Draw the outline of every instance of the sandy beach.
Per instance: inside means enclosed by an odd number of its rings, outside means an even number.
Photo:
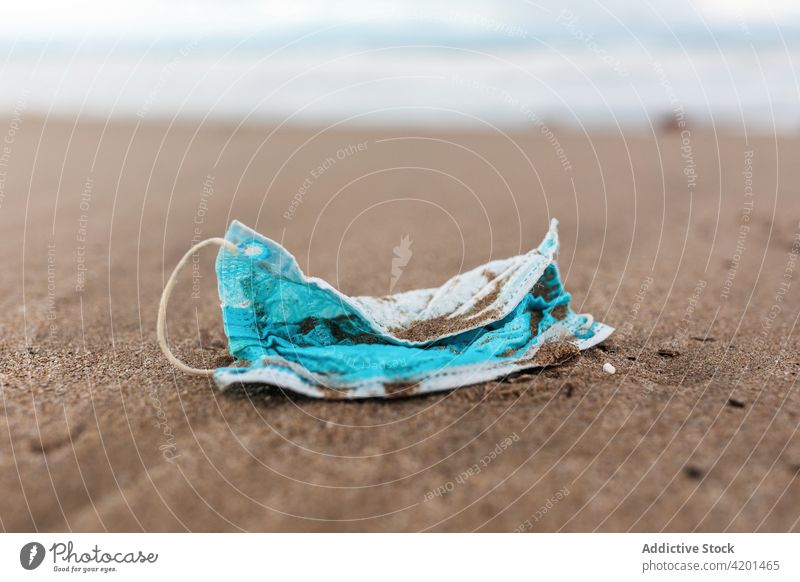
[[[800,531],[800,461],[797,321],[800,310],[800,140],[731,133],[712,127],[631,131],[522,127],[515,131],[307,128],[158,122],[45,120],[24,116],[0,121],[0,216],[4,273],[0,298],[0,528],[15,531]],[[481,263],[525,252],[539,243],[552,216],[560,220],[561,250],[558,260],[574,308],[618,329],[607,342],[558,367],[440,394],[387,401],[325,402],[254,387],[219,393],[207,378],[188,377],[168,365],[155,343],[156,310],[164,282],[193,241],[222,235],[234,218],[287,246],[307,273],[324,278],[348,294],[367,295],[434,286]],[[175,351],[194,366],[213,367],[230,363],[215,287],[214,252],[207,250],[184,275],[169,307],[169,338]],[[413,241],[413,254],[397,280],[392,282],[392,250],[404,236]],[[602,372],[607,361],[617,374]]]

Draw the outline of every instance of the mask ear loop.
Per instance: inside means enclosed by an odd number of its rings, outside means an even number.
[[[179,360],[170,349],[166,337],[166,311],[169,299],[176,283],[178,275],[194,253],[207,246],[214,244],[222,246],[233,252],[239,252],[239,248],[229,241],[223,238],[216,237],[204,240],[191,247],[176,265],[163,290],[158,310],[157,325],[157,338],[161,350],[171,365],[187,374],[199,376],[212,376],[215,369],[203,369],[190,367]]]

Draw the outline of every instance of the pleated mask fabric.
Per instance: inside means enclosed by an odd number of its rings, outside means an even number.
[[[381,297],[350,297],[320,278],[305,276],[294,257],[284,247],[234,220],[223,239],[210,239],[222,245],[216,263],[219,296],[230,353],[236,360],[234,365],[213,370],[196,370],[177,362],[167,346],[163,331],[168,291],[166,287],[159,315],[159,342],[172,362],[189,373],[208,373],[221,390],[235,384],[268,384],[313,397],[341,399],[402,396],[429,393],[498,379],[522,370],[559,363],[606,339],[614,330],[586,315],[572,312],[569,293],[564,290],[554,258],[559,248],[556,219],[541,244],[526,254],[493,261],[451,278],[439,287],[398,293]]]

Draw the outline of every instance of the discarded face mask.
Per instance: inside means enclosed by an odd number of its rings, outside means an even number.
[[[606,339],[614,328],[593,321],[590,315],[575,314],[569,307],[570,294],[564,291],[554,259],[558,248],[557,221],[553,219],[548,233],[539,247],[524,255],[494,261],[454,277],[438,288],[410,291],[382,297],[348,297],[322,279],[304,276],[294,257],[280,245],[234,220],[224,238],[207,239],[190,249],[176,267],[165,287],[158,313],[158,336],[161,349],[173,365],[186,373],[211,376],[221,390],[237,383],[274,385],[313,397],[350,399],[430,393],[500,378],[521,370],[559,363]],[[178,273],[198,249],[209,244],[222,245],[216,261],[219,294],[230,353],[237,359],[236,366],[209,370],[191,368],[177,360],[168,347],[165,335],[166,306]]]

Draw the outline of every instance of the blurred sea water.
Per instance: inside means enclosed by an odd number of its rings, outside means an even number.
[[[29,22],[25,11],[1,25],[0,112],[7,116],[21,109],[42,115],[96,118],[175,119],[222,119],[246,123],[329,125],[406,124],[517,128],[546,123],[579,127],[651,126],[666,124],[671,116],[683,115],[692,123],[722,127],[749,127],[773,131],[796,131],[800,125],[800,10],[778,0],[759,2],[678,1],[668,4],[576,1],[538,4],[519,1],[456,4],[445,1],[397,3],[345,2],[338,12],[311,0],[290,11],[273,2],[238,2],[227,15],[213,5],[180,13],[180,1],[166,12],[134,13],[104,18],[99,4],[87,1],[87,10],[101,10],[98,18],[71,22],[71,17]]]

